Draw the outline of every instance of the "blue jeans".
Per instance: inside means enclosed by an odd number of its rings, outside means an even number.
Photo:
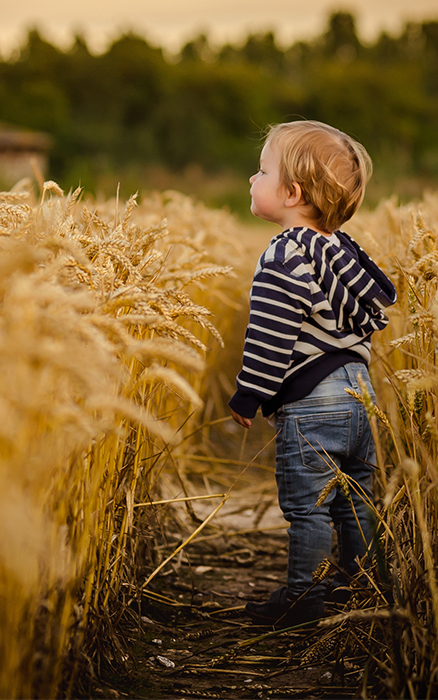
[[[324,558],[330,558],[332,548],[333,522],[338,535],[339,567],[349,576],[357,572],[356,556],[362,557],[372,537],[373,526],[371,510],[351,487],[350,492],[366,542],[360,532],[350,504],[337,485],[320,507],[315,507],[320,492],[335,475],[334,464],[357,482],[372,501],[372,484],[375,461],[375,447],[365,409],[358,401],[344,391],[345,386],[360,392],[357,377],[361,373],[374,402],[374,394],[366,365],[359,363],[348,363],[328,376],[304,399],[285,405],[278,410],[276,475],[280,506],[289,525],[289,546],[287,583],[290,594],[300,597],[312,584],[312,574]],[[325,590],[325,584],[317,584],[308,596],[323,597]],[[334,586],[346,583],[341,574],[335,574]]]

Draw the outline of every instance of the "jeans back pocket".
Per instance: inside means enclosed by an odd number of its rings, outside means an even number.
[[[334,468],[332,460],[339,466],[340,458],[348,456],[350,440],[352,416],[352,411],[343,411],[324,413],[317,413],[295,418],[299,445],[303,465],[312,470],[323,472]]]

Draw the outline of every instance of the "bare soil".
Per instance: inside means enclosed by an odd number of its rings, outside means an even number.
[[[159,700],[182,700],[186,698],[219,698],[223,700],[286,698],[323,698],[340,700],[359,697],[365,659],[353,655],[362,652],[344,643],[345,634],[334,626],[324,627],[312,622],[306,628],[275,631],[271,628],[254,626],[244,612],[245,602],[252,600],[263,601],[277,588],[285,584],[288,545],[287,526],[278,506],[274,473],[275,447],[271,438],[275,432],[257,415],[248,441],[234,422],[222,424],[210,434],[216,457],[225,461],[222,466],[199,463],[199,475],[194,471],[198,463],[193,461],[191,479],[199,479],[199,494],[206,488],[211,493],[224,493],[239,473],[238,483],[232,490],[231,497],[207,527],[154,578],[140,600],[113,619],[108,630],[93,646],[100,646],[100,654],[93,658],[94,680],[82,689],[81,697],[92,698],[122,697]],[[157,528],[153,541],[161,562],[208,516],[217,501],[195,501],[190,510],[181,505],[174,524],[166,520],[166,528]],[[144,572],[138,571],[137,580],[145,580],[151,569],[150,561]],[[226,458],[233,458],[251,466],[242,471],[237,462],[228,464]],[[327,608],[327,617],[340,611]]]
[[[305,629],[276,631],[266,627],[254,627],[244,612],[244,603],[249,600],[263,600],[276,588],[284,584],[287,538],[282,534],[259,532],[230,538],[217,536],[189,546],[187,557],[179,563],[178,571],[171,567],[157,580],[151,591],[121,624],[120,651],[123,663],[116,664],[116,652],[112,665],[102,669],[99,682],[93,683],[89,697],[123,697],[162,700],[181,700],[187,698],[215,698],[235,700],[242,698],[355,698],[361,681],[360,660],[341,657],[331,626],[323,628],[313,623]]]

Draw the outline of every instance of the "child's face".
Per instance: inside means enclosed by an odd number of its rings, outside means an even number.
[[[265,145],[261,153],[260,164],[260,168],[258,172],[250,177],[251,212],[258,217],[277,224],[284,225],[287,210],[285,204],[288,194],[285,186],[280,180],[280,156],[275,145],[268,142]]]

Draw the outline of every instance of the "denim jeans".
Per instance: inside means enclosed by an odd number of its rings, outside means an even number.
[[[315,504],[321,491],[335,474],[334,464],[356,481],[372,501],[372,484],[375,461],[375,447],[365,409],[358,401],[344,391],[345,386],[360,392],[357,377],[361,374],[374,402],[374,394],[366,365],[359,363],[348,363],[328,376],[304,399],[285,405],[278,410],[276,475],[280,505],[285,519],[289,522],[288,589],[293,596],[301,596],[312,584],[312,574],[324,558],[330,558],[332,549],[333,521],[338,537],[339,567],[349,576],[357,572],[356,557],[365,555],[367,546],[359,529],[351,506],[338,485],[318,508]],[[373,527],[371,510],[351,487],[351,495],[361,527],[367,543],[371,542]],[[317,584],[308,597],[323,597],[325,590],[325,584]],[[334,582],[335,586],[346,582],[337,572]]]

